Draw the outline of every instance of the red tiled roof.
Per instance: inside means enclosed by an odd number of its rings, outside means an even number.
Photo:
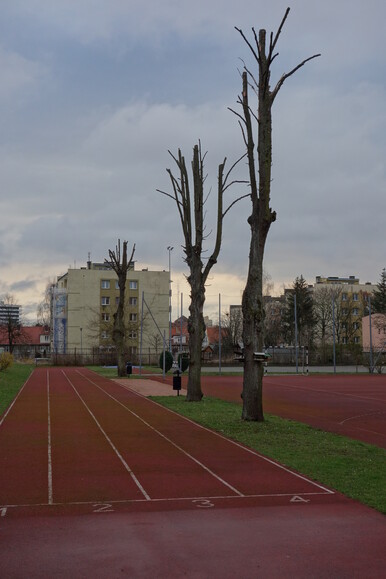
[[[15,344],[40,345],[40,335],[49,335],[49,330],[42,326],[21,326],[21,332],[17,337],[16,335]],[[9,338],[7,328],[3,326],[0,326],[0,345],[9,345]]]

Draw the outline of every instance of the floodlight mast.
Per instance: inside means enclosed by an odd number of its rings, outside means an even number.
[[[172,295],[171,282],[172,284],[171,275],[171,251],[175,248],[172,246],[168,246],[167,248],[169,255],[169,351],[172,352],[171,342],[172,338],[172,332],[171,328],[172,322]]]

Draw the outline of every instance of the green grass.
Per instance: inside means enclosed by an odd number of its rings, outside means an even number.
[[[4,371],[0,372],[0,415],[6,410],[13,400],[31,373],[34,367],[32,364],[24,364],[14,363],[11,367]]]
[[[241,420],[241,409],[240,405],[206,397],[199,403],[187,403],[183,397],[152,397],[155,401],[205,426],[221,433],[227,437],[240,442],[266,456],[272,458],[306,476],[384,513],[386,512],[386,450],[341,436],[319,430],[298,422],[287,420],[271,415],[265,415],[266,419],[264,423],[246,422]]]

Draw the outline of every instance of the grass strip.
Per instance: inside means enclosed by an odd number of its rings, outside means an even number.
[[[10,368],[0,372],[0,417],[9,406],[31,373],[34,367],[32,364],[24,364],[14,363]]]
[[[320,430],[298,422],[266,414],[264,423],[242,421],[240,405],[213,398],[206,397],[199,403],[187,403],[184,397],[163,396],[151,398],[166,407],[202,425],[219,432],[230,439],[240,442],[262,454],[312,479],[383,513],[386,513],[386,453],[384,449],[342,436]]]

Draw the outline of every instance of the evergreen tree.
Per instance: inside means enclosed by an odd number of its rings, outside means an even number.
[[[374,292],[371,301],[371,307],[372,313],[377,313],[386,314],[386,269],[384,268],[381,273],[381,277],[380,281],[377,285],[377,289]]]
[[[314,313],[313,300],[313,296],[308,287],[306,280],[301,276],[295,279],[293,286],[292,291],[288,292],[287,302],[284,314],[284,321],[287,340],[295,344],[295,295],[296,297],[296,312],[298,336],[298,344],[311,346],[314,328],[316,322]]]

